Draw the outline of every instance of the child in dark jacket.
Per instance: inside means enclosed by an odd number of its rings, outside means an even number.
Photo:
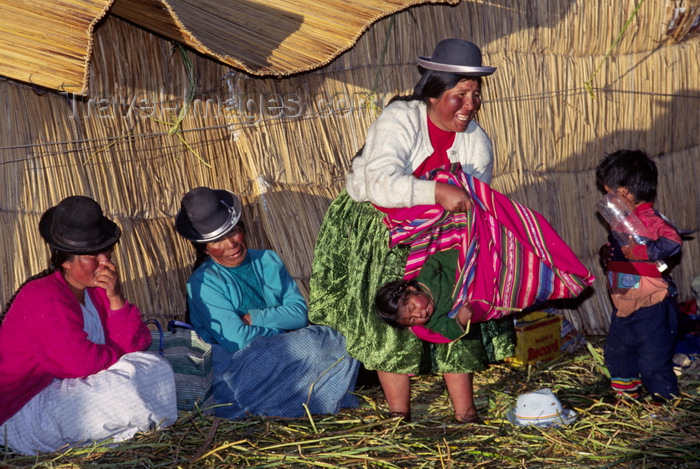
[[[601,250],[603,264],[606,269],[608,286],[614,307],[604,350],[606,365],[610,373],[612,387],[618,394],[638,398],[642,384],[656,402],[680,396],[672,361],[677,329],[677,308],[674,285],[667,271],[662,272],[656,264],[680,253],[681,239],[678,231],[655,210],[653,204],[657,191],[658,172],[655,163],[642,151],[620,150],[605,157],[596,170],[597,183],[605,190],[621,198],[641,221],[645,228],[639,237],[610,233],[606,247]]]

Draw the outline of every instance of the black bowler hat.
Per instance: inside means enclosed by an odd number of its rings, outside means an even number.
[[[51,247],[72,254],[101,252],[111,247],[117,243],[121,234],[119,227],[113,222],[104,216],[100,205],[91,198],[83,196],[71,196],[62,200],[57,206],[49,208],[41,217],[39,225],[40,234]]]
[[[175,225],[177,232],[188,240],[199,243],[206,243],[214,241],[231,231],[239,221],[241,214],[241,200],[233,193],[226,190],[212,189],[205,187],[199,187],[191,190],[182,198],[180,210],[176,216]]]
[[[418,65],[426,69],[468,76],[485,76],[493,74],[497,68],[482,65],[482,53],[477,45],[471,42],[465,40],[452,38],[443,40],[438,43],[430,57],[419,56],[417,60]]]

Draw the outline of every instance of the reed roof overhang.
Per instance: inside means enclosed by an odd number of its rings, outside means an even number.
[[[44,88],[78,94],[87,94],[89,65],[95,28],[105,15],[114,15],[149,31],[184,44],[201,53],[255,76],[286,76],[322,67],[353,46],[362,33],[375,21],[411,6],[428,3],[459,3],[457,0],[161,0],[0,0],[0,75]]]

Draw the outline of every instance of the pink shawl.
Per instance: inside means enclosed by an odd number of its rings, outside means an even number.
[[[594,282],[594,277],[541,214],[511,200],[479,180],[460,170],[453,173],[443,169],[431,172],[431,179],[464,187],[473,199],[474,208],[466,213],[448,213],[439,205],[413,207],[399,210],[389,215],[383,220],[390,230],[390,248],[400,244],[411,245],[404,278],[412,278],[417,275],[428,256],[439,250],[459,249],[459,259],[455,282],[453,316],[464,301],[468,301],[473,311],[472,322],[481,322],[499,318],[552,299],[573,298]],[[440,341],[434,337],[430,341]]]

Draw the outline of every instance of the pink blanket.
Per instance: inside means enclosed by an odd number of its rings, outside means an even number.
[[[390,247],[400,244],[411,245],[404,278],[414,278],[429,255],[439,250],[457,248],[460,254],[455,283],[453,316],[464,301],[468,302],[473,311],[472,322],[481,322],[499,318],[552,299],[573,298],[594,282],[594,277],[541,214],[511,200],[479,180],[461,171],[451,173],[445,170],[435,170],[431,179],[464,187],[473,199],[474,208],[466,213],[448,213],[440,206],[419,206],[398,210],[384,218],[384,223],[390,228]],[[434,337],[430,341],[440,341]]]

